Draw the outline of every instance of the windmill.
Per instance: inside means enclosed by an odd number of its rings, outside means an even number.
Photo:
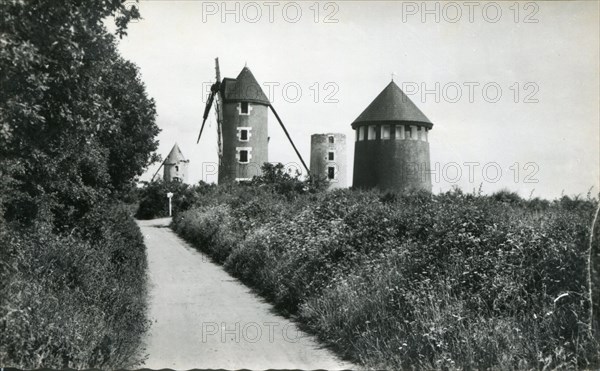
[[[184,156],[182,152],[177,143],[175,143],[168,155],[163,161],[152,177],[150,181],[154,182],[160,170],[164,168],[163,180],[168,181],[179,181],[186,182],[187,178],[187,170],[189,162]]]
[[[267,123],[268,109],[273,113],[279,123],[306,171],[310,174],[308,167],[301,156],[282,121],[249,69],[245,66],[236,79],[226,78],[221,80],[218,57],[215,61],[216,81],[212,84],[203,115],[203,120],[198,137],[197,144],[201,139],[205,124],[213,104],[215,105],[217,124],[219,167],[219,181],[250,179],[248,172],[259,170],[263,163],[268,161],[268,127]]]

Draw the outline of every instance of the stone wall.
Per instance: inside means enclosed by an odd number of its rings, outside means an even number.
[[[218,179],[220,184],[237,180],[250,179],[254,176],[261,174],[261,168],[264,163],[268,161],[268,107],[260,104],[248,103],[248,114],[242,114],[240,110],[241,106],[240,102],[231,102],[223,104],[223,123],[222,127],[223,135],[223,154],[222,161],[219,171]],[[240,151],[248,151],[248,163],[240,163]],[[247,140],[242,140],[241,135],[241,130],[248,130],[248,136]]]
[[[365,133],[368,133],[368,126],[375,126],[376,137],[372,139],[365,138],[355,142],[355,149],[353,187],[366,189],[375,188],[382,190],[399,191],[411,189],[424,189],[430,192],[432,188],[430,170],[430,154],[427,133],[424,127],[417,125],[403,124],[397,132],[394,124],[390,125],[390,136],[388,140],[381,138],[381,124],[367,124],[358,127],[365,127]],[[411,138],[405,137],[396,138],[396,133],[403,133],[409,126],[413,133]]]
[[[329,133],[325,134],[313,134],[311,137],[311,146],[310,169],[312,176],[322,179],[327,179],[330,166],[334,169],[334,178],[329,180],[330,184],[330,189],[339,188],[344,188],[348,187],[347,174],[347,154],[346,135],[337,133]],[[330,152],[333,156],[333,160],[330,160]],[[333,143],[330,142],[332,137]]]

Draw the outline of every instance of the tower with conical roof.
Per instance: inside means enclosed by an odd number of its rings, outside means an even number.
[[[187,173],[189,160],[186,160],[184,156],[177,143],[175,143],[168,155],[163,164],[164,168],[163,179],[165,181],[174,181],[187,182]]]
[[[423,189],[431,191],[430,156],[428,137],[428,132],[432,129],[433,125],[429,120],[392,80],[387,86],[357,118],[351,125],[356,134],[353,181],[353,186],[357,188],[374,188],[390,191],[401,191],[411,189]]]
[[[220,86],[220,94],[222,98],[222,155],[218,178],[220,184],[231,181],[250,180],[253,176],[261,174],[261,166],[268,161],[268,110],[270,102],[248,67],[244,67],[236,79],[224,78]]]

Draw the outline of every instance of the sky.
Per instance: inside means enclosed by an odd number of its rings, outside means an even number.
[[[294,2],[270,2],[143,0],[138,5],[143,19],[131,24],[126,38],[118,43],[122,55],[138,65],[149,95],[156,100],[160,133],[159,153],[165,158],[175,142],[190,161],[188,183],[217,180],[208,170],[217,162],[216,116],[211,112],[201,142],[196,144],[208,90],[215,79],[214,58],[219,57],[221,76],[235,78],[246,64],[271,100],[306,162],[310,162],[310,136],[314,133],[345,133],[348,139],[348,179],[352,179],[355,135],[350,125],[392,78],[434,124],[429,136],[434,193],[443,192],[457,186],[468,192],[481,189],[485,194],[508,188],[524,197],[556,198],[564,194],[585,196],[592,186],[592,194],[598,194],[600,183],[600,53],[599,6],[597,1],[489,2],[298,1]],[[272,114],[269,118],[269,160],[300,168],[300,162]],[[150,167],[141,179],[150,180],[160,163]]]

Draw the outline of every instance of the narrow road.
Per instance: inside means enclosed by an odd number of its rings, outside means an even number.
[[[138,222],[145,239],[149,263],[149,315],[152,325],[145,343],[148,357],[143,367],[155,369],[167,368],[178,369],[205,368],[242,369],[356,369],[354,365],[342,362],[330,352],[319,345],[315,339],[298,330],[292,322],[274,313],[271,306],[253,293],[244,285],[224,271],[222,267],[211,262],[206,255],[199,252],[175,235],[168,226],[169,218]]]

